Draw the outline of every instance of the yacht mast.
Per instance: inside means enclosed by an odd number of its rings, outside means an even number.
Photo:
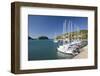
[[[69,21],[69,26],[68,24],[69,28],[69,42],[71,42],[71,21]]]
[[[70,26],[70,21],[69,21],[67,26],[68,30],[68,44],[70,41],[70,33],[69,35],[70,31],[70,27],[69,24]]]
[[[63,44],[65,44],[65,39],[64,41],[65,38],[64,34],[66,33],[66,19],[63,24]]]
[[[79,27],[77,25],[77,40],[79,40]]]
[[[71,39],[71,43],[72,41],[72,22],[70,22],[70,29]]]
[[[76,24],[73,24],[73,41],[75,38],[74,39],[75,35],[74,37],[75,32],[75,26],[74,25]]]

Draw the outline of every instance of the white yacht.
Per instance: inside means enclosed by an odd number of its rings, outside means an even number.
[[[71,37],[66,38],[68,39],[64,38],[64,34],[63,36],[63,44],[58,46],[60,47],[57,48],[58,51],[66,54],[70,54],[75,55],[79,53],[80,52],[76,52],[79,50],[76,44],[77,43],[79,43],[79,41],[75,40],[73,42],[71,41]],[[72,22],[70,20],[68,23],[68,29],[70,29],[69,32],[72,32]],[[63,24],[63,34],[67,33],[66,32],[66,19]],[[67,44],[66,42],[67,39]]]

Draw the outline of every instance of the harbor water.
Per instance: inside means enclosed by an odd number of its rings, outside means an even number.
[[[57,49],[58,45],[58,44],[53,42],[53,40],[28,40],[28,60],[45,60],[58,59],[70,59],[74,56],[70,55],[65,55],[61,53],[59,53]]]

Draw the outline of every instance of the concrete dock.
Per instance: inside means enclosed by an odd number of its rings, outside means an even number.
[[[66,54],[58,52],[58,59],[81,59],[88,58],[88,46],[86,46],[80,49],[80,53],[78,55],[74,56],[70,54]]]
[[[86,46],[81,49],[80,50],[81,52],[72,59],[77,59],[88,58],[88,46]]]

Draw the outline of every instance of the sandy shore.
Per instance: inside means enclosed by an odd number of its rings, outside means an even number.
[[[72,59],[78,59],[87,58],[88,56],[88,46],[86,46],[81,49],[79,50],[81,51],[80,54],[79,54]]]

